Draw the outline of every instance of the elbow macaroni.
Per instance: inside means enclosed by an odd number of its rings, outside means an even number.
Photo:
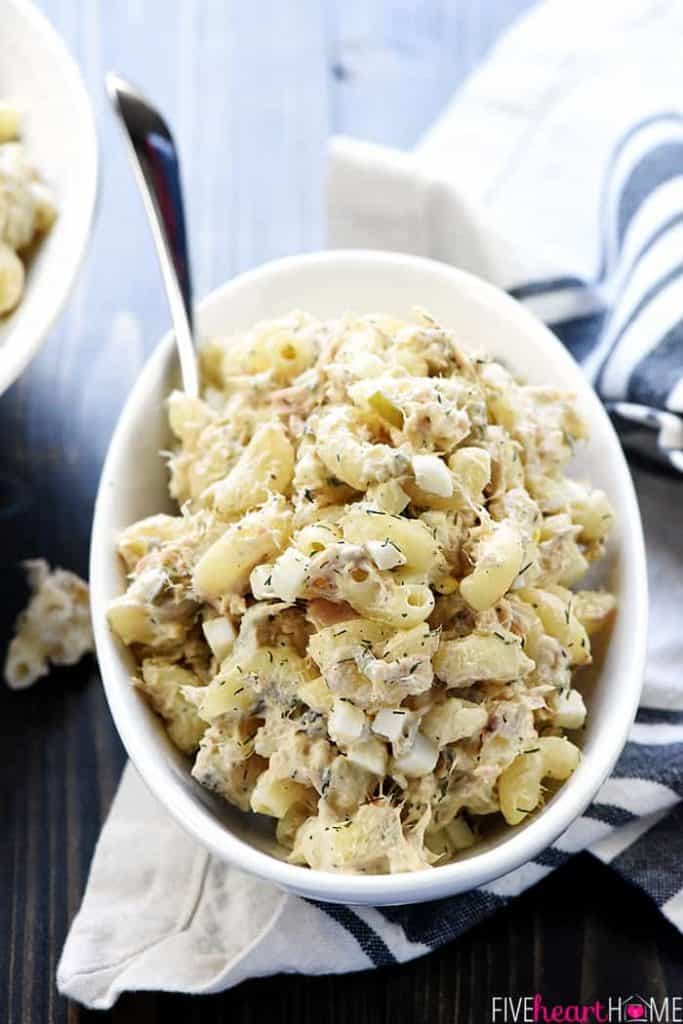
[[[555,736],[540,737],[532,750],[520,754],[501,774],[498,785],[501,811],[507,823],[511,825],[520,824],[539,804],[542,794],[542,782],[545,777],[560,781],[566,780],[577,767],[580,756],[579,749],[567,739]]]
[[[479,815],[500,814],[507,825],[516,826],[541,805],[546,784],[563,782],[578,765],[579,749],[563,733],[581,728],[587,711],[572,674],[591,661],[590,636],[608,622],[615,603],[609,593],[572,589],[602,552],[612,513],[604,494],[563,475],[571,444],[585,433],[570,396],[553,389],[526,387],[495,362],[470,358],[449,332],[422,313],[412,325],[381,315],[321,323],[301,312],[232,338],[211,340],[203,350],[204,399],[172,394],[168,413],[178,445],[170,457],[171,491],[183,507],[180,516],[154,515],[124,530],[118,545],[130,584],[109,610],[110,625],[140,662],[136,683],[162,718],[174,743],[192,758],[194,778],[240,808],[276,820],[276,836],[294,862],[329,870],[387,872],[429,867],[477,843]]]

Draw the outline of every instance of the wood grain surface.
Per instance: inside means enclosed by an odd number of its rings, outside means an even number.
[[[97,224],[79,285],[49,342],[21,380],[0,399],[0,519],[3,555],[0,583],[0,649],[8,641],[12,621],[27,597],[19,560],[39,555],[85,575],[93,501],[102,460],[119,410],[147,353],[168,325],[160,278],[118,131],[106,107],[101,76],[110,67],[127,74],[159,102],[175,126],[183,158],[197,294],[268,258],[317,248],[323,243],[322,194],[326,139],[334,131],[402,147],[414,145],[467,73],[528,0],[46,0],[41,4],[75,54],[93,98],[100,134],[102,177]],[[492,996],[543,993],[547,1001],[575,1002],[634,992],[672,996],[683,989],[682,940],[643,897],[585,854],[561,869],[494,918],[443,950],[403,967],[344,977],[264,979],[215,997],[197,999],[149,994],[126,995],[108,1016],[115,1022],[154,1024],[174,1013],[184,1022],[331,1022],[420,1021],[483,1024],[490,1019]],[[79,906],[93,849],[124,762],[92,660],[73,670],[59,670],[28,693],[0,692],[0,1024],[51,1024],[102,1019],[57,996],[54,980],[56,964],[69,922]]]

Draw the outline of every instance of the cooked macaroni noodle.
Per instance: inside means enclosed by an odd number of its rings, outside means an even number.
[[[42,182],[20,141],[20,113],[13,105],[0,101],[0,316],[13,310],[20,301],[24,288],[26,256],[35,240],[47,232],[55,220],[56,210],[50,191]]]
[[[59,568],[51,570],[43,559],[33,559],[24,562],[31,594],[29,603],[16,622],[14,635],[8,648],[4,669],[5,680],[11,689],[25,689],[50,672],[50,665],[73,665],[94,648],[90,617],[88,585],[72,572]]]
[[[169,398],[170,424],[178,442],[170,457],[170,490],[180,507],[179,516],[155,515],[124,530],[118,546],[129,576],[129,588],[110,608],[110,624],[136,655],[140,669],[134,681],[165,720],[173,742],[193,759],[194,777],[238,807],[277,819],[276,834],[294,862],[325,870],[388,872],[423,868],[448,860],[476,841],[488,815],[516,826],[542,804],[549,785],[569,777],[581,755],[563,731],[581,729],[586,714],[581,692],[572,686],[574,670],[591,662],[590,636],[608,621],[615,603],[607,592],[572,590],[603,549],[612,514],[604,493],[563,475],[575,443],[587,435],[572,396],[556,389],[523,385],[498,363],[463,350],[454,334],[420,312],[411,324],[383,315],[320,322],[300,312],[235,337],[210,341],[202,352],[203,399],[175,393]]]

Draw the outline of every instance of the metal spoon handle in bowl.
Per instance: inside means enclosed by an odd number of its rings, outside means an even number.
[[[179,158],[173,137],[163,117],[137,89],[115,72],[106,74],[106,85],[111,103],[120,120],[129,143],[132,161],[152,231],[166,289],[179,356],[183,388],[188,395],[195,397],[199,395],[199,379],[193,322],[191,277],[180,175]]]

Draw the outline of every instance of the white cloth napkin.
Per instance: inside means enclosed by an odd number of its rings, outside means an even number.
[[[646,361],[681,318],[674,299],[683,228],[683,159],[662,173],[664,155],[675,156],[681,120],[669,114],[683,95],[680,41],[683,37],[683,7],[659,0],[547,0],[510,31],[412,155],[347,140],[333,141],[329,168],[329,238],[331,245],[389,248],[431,256],[473,271],[513,291],[551,324],[579,357],[593,354],[587,366],[605,394],[641,399],[644,378],[668,408],[680,408],[670,367],[665,387],[654,388],[662,375]],[[58,969],[59,991],[90,1006],[108,1008],[123,990],[146,989],[207,993],[233,986],[246,978],[290,971],[314,974],[351,971],[411,959],[462,933],[578,850],[587,848],[651,894],[668,918],[683,928],[683,860],[680,798],[683,788],[683,648],[679,610],[683,601],[683,543],[674,510],[681,507],[681,482],[640,474],[637,481],[646,528],[653,600],[648,673],[641,712],[619,766],[590,809],[554,846],[525,867],[477,891],[423,907],[382,909],[323,907],[283,893],[217,862],[169,819],[129,764],[97,846],[83,903],[69,933]],[[602,363],[617,338],[618,356]]]

